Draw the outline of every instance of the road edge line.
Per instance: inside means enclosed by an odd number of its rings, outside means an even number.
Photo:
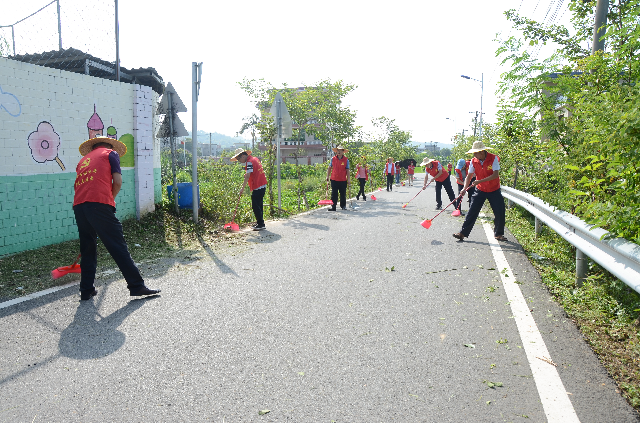
[[[549,422],[580,422],[577,415],[555,366],[544,360],[552,361],[545,343],[513,274],[512,270],[499,243],[494,236],[493,230],[488,223],[483,222],[483,227],[505,290],[525,351],[545,414]]]

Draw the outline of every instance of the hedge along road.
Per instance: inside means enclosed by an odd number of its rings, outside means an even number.
[[[450,235],[460,230],[462,219],[443,212],[426,231],[419,222],[436,214],[434,188],[430,187],[403,210],[403,206],[422,185],[421,174],[415,186],[377,192],[378,201],[358,201],[359,209],[329,213],[323,209],[282,221],[267,223],[267,231],[245,233],[241,246],[221,253],[208,248],[209,257],[181,265],[157,277],[147,277],[149,285],[163,289],[159,297],[131,301],[121,279],[98,284],[98,297],[80,304],[76,286],[0,309],[0,421],[67,421],[71,422],[138,421],[453,422],[539,421],[636,422],[637,414],[616,391],[616,387],[576,329],[538,281],[537,274],[510,233],[508,242],[488,242],[487,233],[479,220],[469,239],[460,243]]]

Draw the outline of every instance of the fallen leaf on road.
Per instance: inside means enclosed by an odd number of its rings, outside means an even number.
[[[471,348],[475,348],[475,345],[473,344],[464,344],[465,347]]]
[[[257,413],[260,415],[264,415],[270,412],[270,410],[266,409],[265,410],[261,410]]]

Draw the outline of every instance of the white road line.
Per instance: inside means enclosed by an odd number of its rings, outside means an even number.
[[[41,291],[30,294],[23,297],[19,297],[5,302],[0,303],[0,309],[6,308],[14,305],[34,299],[40,297],[74,286],[75,285],[79,285],[79,281],[75,281],[64,285],[58,286]]]
[[[499,272],[511,307],[533,376],[548,422],[580,422],[571,403],[555,366],[542,360],[551,358],[533,317],[528,307],[511,269],[497,240],[495,240],[493,230],[488,223],[482,223],[496,263],[496,268]]]

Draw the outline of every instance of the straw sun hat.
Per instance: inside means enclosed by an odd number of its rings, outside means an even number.
[[[436,160],[434,159],[430,159],[426,157],[425,157],[420,165],[421,166],[425,166],[434,161]]]
[[[127,148],[125,144],[120,141],[116,139],[102,136],[98,136],[82,143],[79,147],[79,151],[82,156],[86,155],[92,151],[94,145],[100,143],[107,143],[111,145],[113,150],[117,152],[120,157],[124,156],[127,152]]]
[[[236,161],[238,160],[238,156],[245,152],[249,155],[251,154],[251,150],[246,150],[242,148],[238,148],[234,151],[234,155],[233,155],[230,160],[232,161]]]
[[[341,145],[337,145],[339,146],[333,148],[332,151],[337,154],[338,150],[345,150],[342,152],[347,153],[350,151],[349,150],[344,148],[345,147]]]
[[[467,154],[472,154],[478,152],[484,151],[493,148],[485,146],[483,142],[481,141],[475,141],[473,144],[472,148],[468,151],[467,150]]]

